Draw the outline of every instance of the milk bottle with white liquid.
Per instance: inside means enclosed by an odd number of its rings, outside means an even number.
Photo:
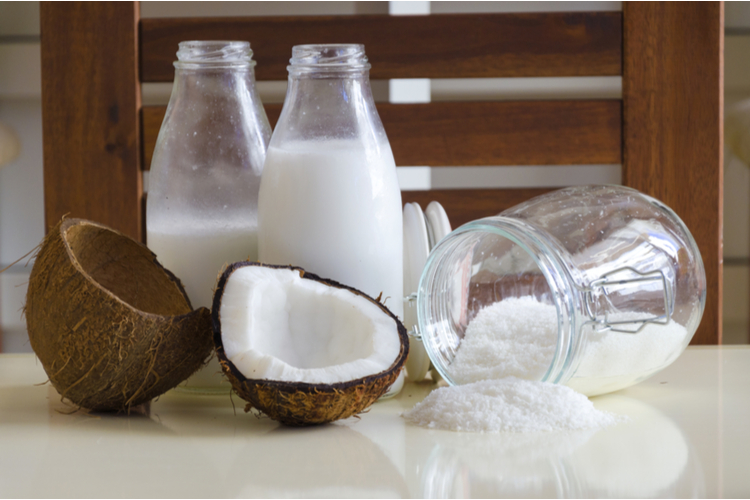
[[[161,264],[180,278],[193,307],[211,307],[214,286],[220,270],[225,264],[247,259],[257,260],[257,198],[261,174],[271,130],[255,88],[253,53],[248,42],[180,42],[173,91],[153,156],[147,200],[147,244]],[[214,359],[179,388],[196,393],[227,393],[231,387],[223,379],[218,361]]]
[[[264,263],[299,266],[311,272],[356,288],[375,298],[380,297],[394,314],[403,318],[403,246],[401,198],[393,155],[373,100],[369,82],[369,65],[362,45],[295,45],[289,69],[289,84],[283,109],[270,143],[262,177],[259,198],[259,260]],[[389,394],[396,394],[403,382],[400,378]]]

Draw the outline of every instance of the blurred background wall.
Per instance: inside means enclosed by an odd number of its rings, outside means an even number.
[[[44,235],[42,162],[41,83],[38,2],[0,2],[0,161],[18,152],[17,156],[0,167],[0,270],[34,249]],[[423,14],[453,12],[511,12],[601,10],[622,10],[621,2],[406,2],[144,2],[141,6],[142,17],[221,16],[360,14]],[[529,78],[507,79],[374,81],[375,100],[397,102],[423,102],[429,100],[470,100],[491,96],[497,99],[620,98],[622,83],[620,77],[591,78]],[[725,157],[724,292],[724,343],[748,343],[750,294],[750,167],[727,150]],[[620,165],[588,165],[563,167],[493,167],[432,169],[420,166],[399,169],[399,181],[404,189],[520,186],[557,186],[574,184],[620,183]],[[750,97],[750,66],[746,56],[750,51],[750,2],[731,2],[726,4],[725,77],[725,103],[728,109]],[[24,259],[0,275],[0,343],[3,352],[30,352],[22,311],[31,264]],[[143,104],[167,104],[171,89],[171,84],[143,84]],[[263,102],[283,102],[287,82],[260,82],[259,88]]]

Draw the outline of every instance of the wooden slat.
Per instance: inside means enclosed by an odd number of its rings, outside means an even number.
[[[65,214],[94,220],[115,228],[136,239],[140,239],[140,203],[141,197],[139,108],[140,96],[137,61],[137,39],[138,3],[96,2],[66,3],[42,2],[40,14],[42,45],[42,86],[44,165],[45,217],[47,227],[56,223]]]
[[[503,211],[531,198],[550,192],[554,188],[527,188],[523,189],[469,189],[418,191],[402,191],[402,203],[414,202],[419,203],[424,210],[431,201],[436,200],[444,207],[454,229],[467,222],[489,216],[496,215]]]
[[[261,80],[285,80],[292,46],[313,43],[363,43],[372,65],[371,77],[376,78],[428,78],[619,75],[622,70],[622,17],[620,12],[579,12],[575,13],[451,14],[420,16],[386,16],[380,15],[229,18],[194,18],[142,19],[141,25],[142,82],[172,81],[174,73],[173,63],[179,42],[185,40],[222,40],[233,39],[250,41],[257,61],[257,78]]]
[[[559,101],[447,102],[424,104],[377,104],[378,111],[382,119],[398,165],[456,166],[602,164],[614,164],[622,162],[621,139],[621,100],[604,100],[600,101]],[[149,168],[152,153],[166,108],[162,107],[143,107],[144,168]],[[275,124],[282,105],[267,105],[266,109],[271,123]]]
[[[621,163],[621,102],[617,100],[605,101],[513,101],[491,102],[447,102],[405,105],[378,105],[378,110],[389,138],[398,165],[457,166],[603,164]]]
[[[626,57],[623,80],[624,110],[624,149],[623,179],[624,183],[662,200],[681,217],[697,241],[705,265],[707,281],[706,307],[701,324],[693,340],[696,344],[715,344],[721,341],[722,265],[722,220],[723,152],[722,135],[723,113],[723,3],[652,3],[626,2],[624,6],[624,49]]]

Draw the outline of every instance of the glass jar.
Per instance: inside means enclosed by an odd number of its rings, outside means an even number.
[[[403,319],[402,223],[401,198],[393,155],[373,99],[369,79],[369,64],[362,45],[335,44],[331,45],[303,45],[293,47],[286,98],[268,149],[259,195],[259,258],[264,263],[301,266],[308,271],[346,284],[382,300],[393,313]],[[403,383],[403,375],[388,394],[395,394]]]
[[[188,41],[179,43],[172,94],[158,137],[151,166],[147,200],[147,244],[162,264],[180,278],[194,307],[210,307],[216,278],[224,264],[247,259],[257,260],[257,207],[260,178],[271,133],[271,128],[255,88],[254,65],[250,43],[241,41]],[[229,392],[229,384],[224,384],[218,361],[212,360],[207,366],[188,380],[182,388],[201,393]]]
[[[565,384],[585,394],[593,395],[614,391],[639,382],[672,363],[686,347],[700,323],[705,302],[706,284],[703,264],[694,239],[678,216],[663,203],[629,188],[617,186],[588,186],[563,189],[533,199],[495,216],[471,222],[452,232],[432,251],[421,278],[417,298],[418,333],[435,368],[451,385],[510,376]]]

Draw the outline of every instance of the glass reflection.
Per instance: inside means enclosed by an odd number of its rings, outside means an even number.
[[[344,425],[334,424],[311,428],[290,428],[281,426],[263,435],[255,436],[231,461],[229,475],[240,487],[238,491],[230,493],[236,497],[266,498],[273,497],[312,498],[401,498],[410,496],[403,478],[393,463],[376,444],[360,433]],[[283,461],[270,460],[266,457],[284,457]]]
[[[572,497],[693,497],[706,495],[702,468],[685,435],[673,421],[649,405],[621,396],[610,396],[607,400],[607,409],[629,417],[629,421],[601,431],[515,434],[510,433],[480,434],[431,431],[436,442],[425,464],[421,477],[421,495],[430,498],[515,497],[528,498],[553,497],[557,498]]]
[[[595,431],[568,433],[518,433],[483,434],[448,432],[440,432],[438,443],[427,461],[422,479],[422,496],[429,498],[523,497],[539,498],[576,496],[575,492],[566,491],[567,474],[564,468],[564,459],[587,442]]]

